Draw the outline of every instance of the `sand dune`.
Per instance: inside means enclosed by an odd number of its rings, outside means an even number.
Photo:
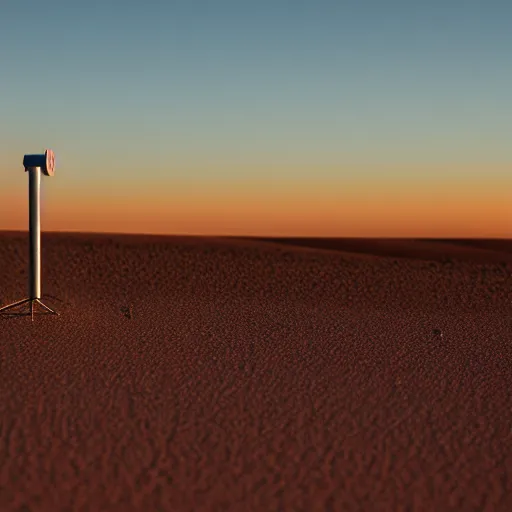
[[[38,316],[33,324],[26,316],[0,317],[0,511],[194,511],[465,510],[512,510],[512,371],[512,241],[244,239],[44,233],[43,238],[43,295],[61,316]],[[28,234],[7,232],[0,234],[0,304],[22,299],[26,293]]]
[[[410,240],[404,239],[367,239],[347,238],[343,239],[287,238],[259,238],[254,240],[300,247],[360,253],[375,256],[381,256],[446,261],[452,259],[475,261],[485,263],[503,263],[512,262],[512,240],[443,240],[421,239]]]

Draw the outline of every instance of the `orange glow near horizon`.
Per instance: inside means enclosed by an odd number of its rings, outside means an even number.
[[[486,186],[480,182],[467,180],[463,188],[459,182],[439,187],[432,184],[415,188],[410,184],[382,183],[373,188],[360,182],[349,183],[344,187],[305,183],[292,187],[285,184],[241,186],[223,190],[213,185],[194,189],[176,186],[173,193],[138,190],[136,194],[133,186],[112,198],[107,191],[95,193],[93,202],[86,195],[67,201],[53,195],[48,182],[42,202],[42,227],[44,231],[66,231],[195,235],[340,237],[487,237],[512,238],[512,204],[508,187]],[[28,223],[27,202],[24,191],[0,205],[1,230],[26,230]]]

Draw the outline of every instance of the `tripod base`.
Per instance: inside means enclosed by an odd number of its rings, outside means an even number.
[[[30,314],[33,322],[34,318],[34,308],[36,304],[42,306],[48,313],[47,314],[60,315],[58,313],[43,303],[40,299],[36,298],[27,298],[22,300],[0,308],[0,314],[6,314],[3,312],[16,308],[25,304],[30,304]]]

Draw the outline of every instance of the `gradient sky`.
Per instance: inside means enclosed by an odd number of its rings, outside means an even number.
[[[55,177],[42,179],[43,230],[205,234],[319,236],[437,236],[512,237],[512,1],[432,0],[425,2],[390,0],[298,0],[70,1],[0,0],[0,229],[28,229],[27,178],[22,166],[23,154],[55,150],[57,166]]]

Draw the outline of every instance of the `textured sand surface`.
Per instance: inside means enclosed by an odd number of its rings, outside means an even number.
[[[37,316],[33,324],[27,316],[0,317],[0,512],[11,511],[324,511],[379,510],[471,511],[512,510],[512,241],[260,240],[72,234],[43,234],[43,296],[62,316]],[[4,233],[0,235],[0,304],[6,304],[26,296],[28,234]]]

